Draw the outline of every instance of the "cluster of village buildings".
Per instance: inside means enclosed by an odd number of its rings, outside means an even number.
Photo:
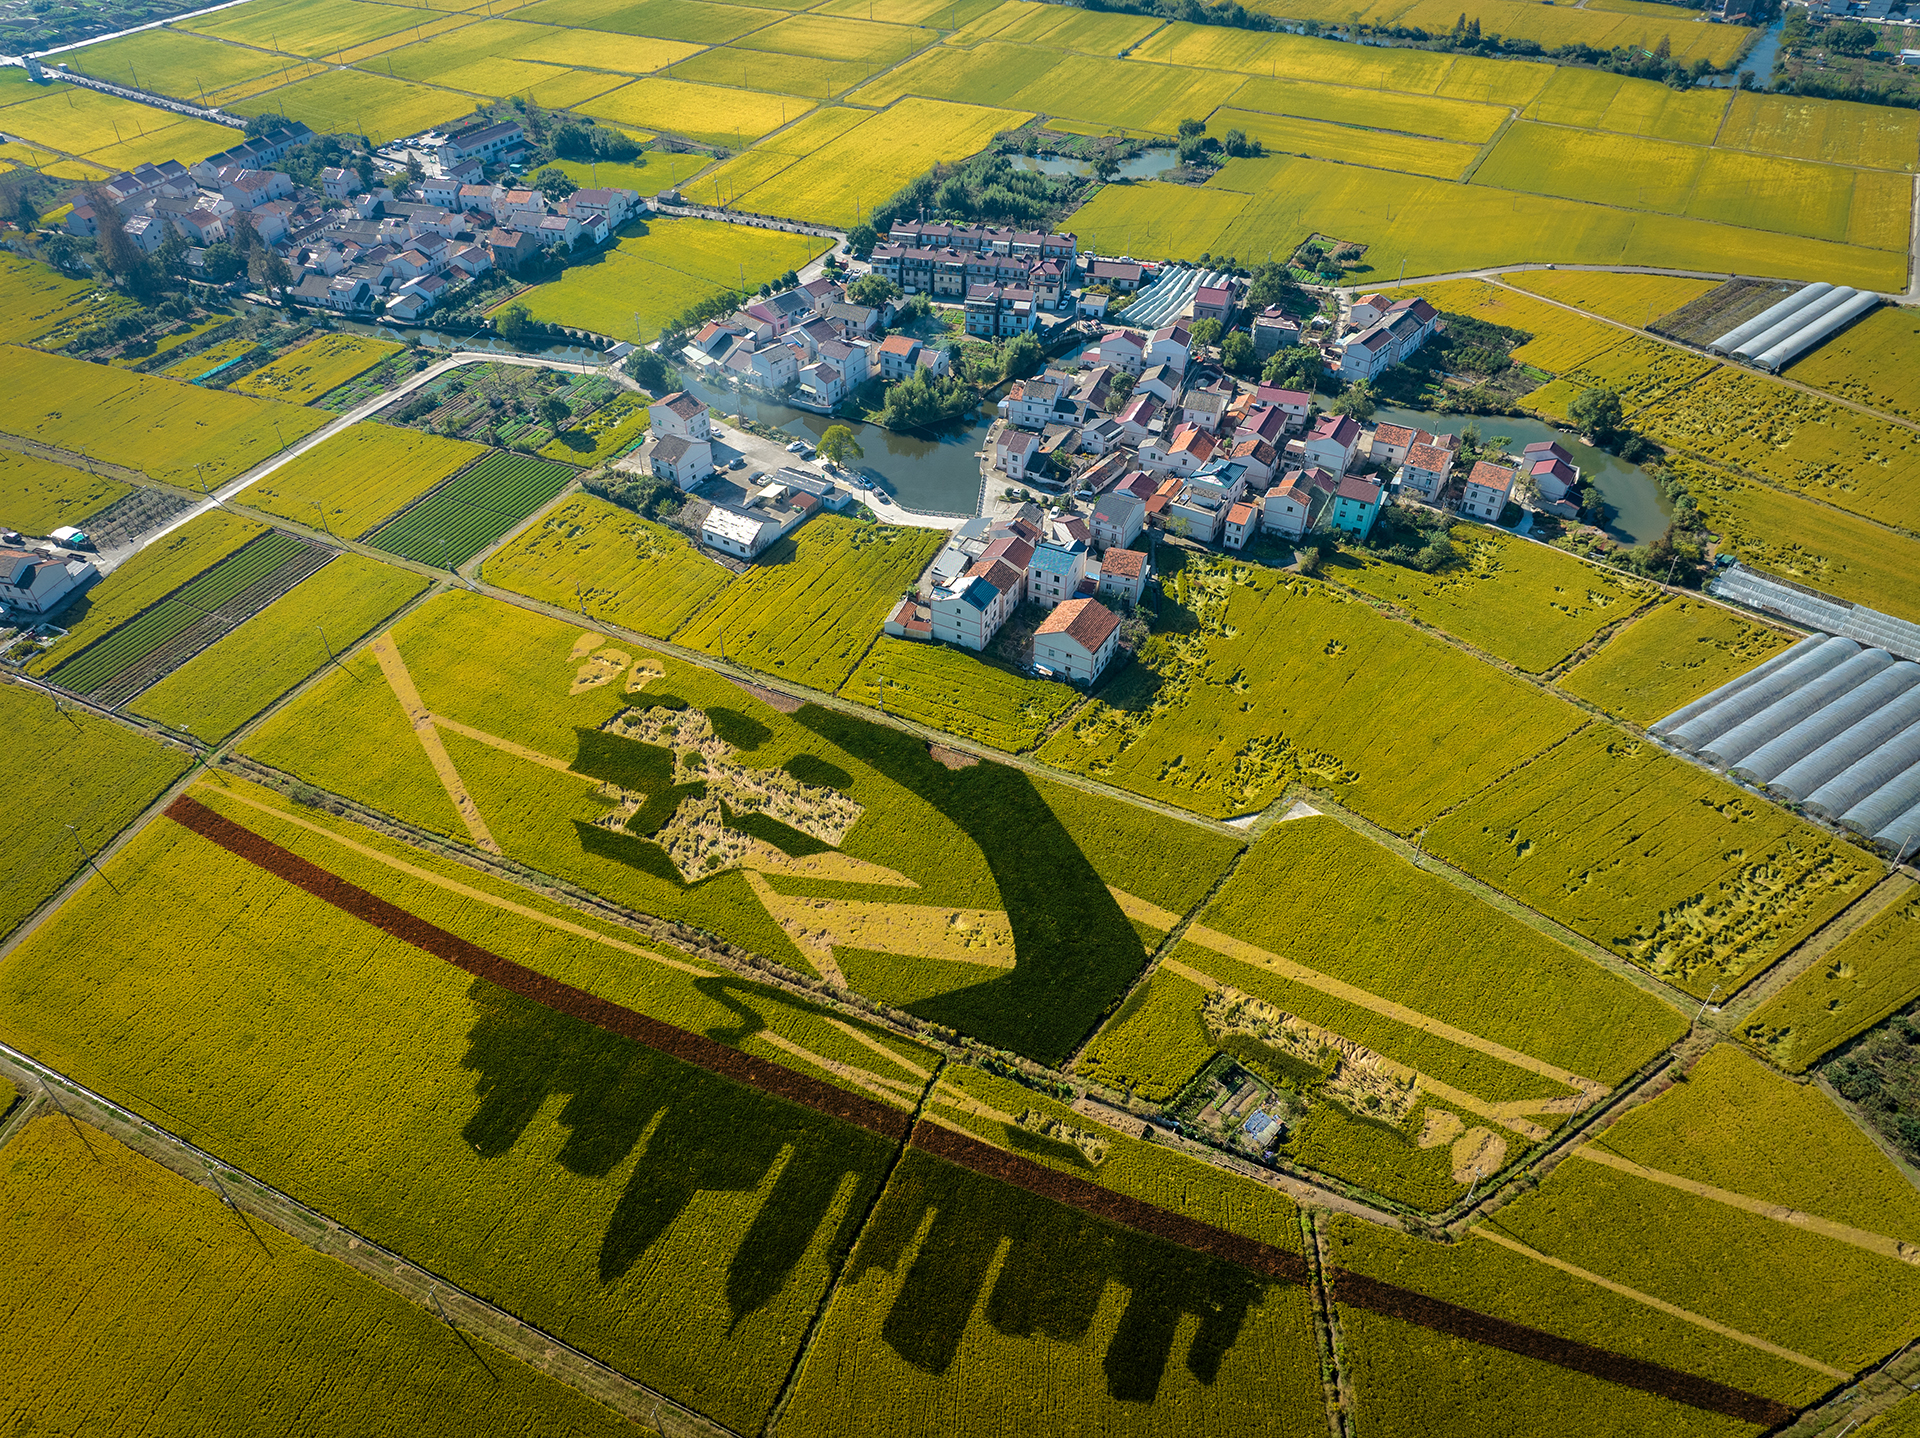
[[[472,280],[494,268],[513,272],[540,251],[606,241],[622,222],[645,207],[637,191],[603,188],[580,189],[560,200],[523,185],[488,181],[486,167],[507,165],[528,153],[521,125],[504,123],[412,141],[406,152],[425,172],[402,200],[384,185],[367,191],[355,169],[327,168],[309,190],[275,167],[291,150],[316,138],[307,126],[293,122],[187,167],[170,160],[111,177],[99,186],[121,228],[145,253],[155,253],[172,233],[186,241],[189,267],[204,268],[206,247],[232,239],[241,218],[288,263],[296,282],[288,294],[294,303],[350,314],[372,314],[378,305],[392,318],[410,322],[456,297]],[[96,237],[104,217],[84,198],[65,220],[71,234]]]

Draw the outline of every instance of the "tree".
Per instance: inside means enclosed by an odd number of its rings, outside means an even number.
[[[1038,342],[1032,335],[1024,334],[1013,337],[1005,346],[1002,357],[1002,379],[1018,379],[1027,377],[1038,371],[1044,361],[1044,354]]]
[[[1843,54],[1854,56],[1865,55],[1875,48],[1878,41],[1878,34],[1872,27],[1855,21],[1844,21],[1827,25],[1824,37],[1827,49]]]
[[[123,279],[144,264],[145,256],[124,229],[116,206],[112,198],[99,186],[90,186],[86,192],[86,199],[96,218],[97,242],[96,254],[101,264],[112,274]]]
[[[899,296],[901,291],[898,285],[879,274],[869,273],[856,280],[846,288],[848,302],[877,308],[890,300]]]
[[[836,424],[829,427],[822,436],[816,448],[819,455],[839,466],[846,467],[850,461],[864,457],[864,452],[850,427],[843,424]]]
[[[1108,396],[1105,402],[1105,407],[1108,413],[1118,413],[1130,400],[1136,381],[1134,376],[1123,371],[1112,374],[1110,379]]]
[[[526,306],[517,302],[506,305],[493,316],[493,325],[497,334],[510,343],[517,344],[528,335],[531,329],[531,314]]]
[[[1325,365],[1318,351],[1306,346],[1284,346],[1268,360],[1261,376],[1266,383],[1312,392],[1316,389]]]
[[[1178,138],[1182,141],[1195,140],[1205,134],[1205,121],[1189,118],[1179,122],[1178,129]]]
[[[255,284],[263,286],[270,291],[283,291],[293,286],[294,281],[290,267],[278,253],[262,245],[249,256],[248,265],[249,276]]]
[[[571,412],[565,401],[555,394],[548,394],[540,400],[537,410],[538,416],[547,426],[557,432],[571,416]]]
[[[1225,134],[1223,145],[1226,153],[1232,157],[1259,157],[1265,152],[1261,141],[1249,139],[1244,130],[1234,127]]]
[[[674,371],[660,354],[652,350],[641,348],[629,355],[624,364],[627,374],[651,392],[660,393],[665,391],[676,382],[677,377]]]
[[[563,200],[573,194],[578,188],[570,177],[560,169],[550,166],[540,170],[532,179],[531,187],[542,192],[551,200]]]
[[[856,255],[863,255],[871,251],[879,240],[873,225],[863,222],[855,226],[848,232],[847,241],[849,247]]]
[[[1609,442],[1619,430],[1624,418],[1622,405],[1618,393],[1603,387],[1593,387],[1585,390],[1573,400],[1569,407],[1569,418],[1579,427],[1580,431],[1602,444]]]
[[[1109,153],[1103,152],[1092,161],[1092,168],[1095,178],[1102,184],[1110,183],[1121,167],[1119,162]]]
[[[1190,329],[1190,337],[1195,348],[1208,347],[1219,344],[1224,327],[1219,320],[1209,317],[1195,322]]]
[[[28,196],[23,191],[19,198],[16,214],[17,223],[23,231],[32,231],[37,227],[39,220],[39,213]]]
[[[270,111],[264,111],[247,119],[242,133],[249,139],[282,127],[287,123],[283,116],[278,113]]]
[[[363,189],[370,191],[377,186],[379,177],[377,169],[371,156],[362,152],[354,157],[352,165]]]
[[[217,284],[225,284],[238,277],[245,267],[243,258],[233,246],[225,241],[219,241],[207,247],[203,257],[205,274],[208,280]]]
[[[1372,387],[1367,381],[1361,380],[1353,383],[1336,398],[1332,406],[1333,412],[1353,419],[1357,422],[1364,423],[1371,420],[1375,411],[1375,401]]]
[[[77,258],[77,246],[71,237],[63,233],[56,232],[41,244],[41,253],[48,263],[63,271],[70,270]]]
[[[1242,330],[1234,330],[1226,335],[1222,343],[1222,360],[1228,369],[1237,373],[1250,373],[1256,358],[1255,347],[1249,334]]]

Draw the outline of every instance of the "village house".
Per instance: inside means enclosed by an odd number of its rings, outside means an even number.
[[[1264,311],[1252,321],[1251,334],[1257,357],[1264,360],[1282,348],[1300,343],[1301,329],[1298,323],[1288,316],[1276,305]]]
[[[1309,392],[1288,389],[1263,383],[1254,390],[1253,401],[1254,407],[1269,406],[1279,411],[1284,418],[1287,429],[1296,432],[1305,428],[1311,416],[1312,396]]]
[[[1232,285],[1221,286],[1201,286],[1196,289],[1191,307],[1193,320],[1213,319],[1225,326],[1234,306]]]
[[[1544,500],[1563,501],[1580,485],[1580,469],[1572,463],[1571,454],[1556,442],[1542,441],[1526,445],[1522,458],[1531,481]]]
[[[1396,467],[1404,462],[1410,447],[1416,443],[1431,442],[1431,437],[1416,429],[1382,422],[1377,424],[1369,439],[1369,458],[1373,464],[1388,468]]]
[[[964,576],[952,587],[935,586],[929,605],[933,639],[977,651],[984,649],[998,626],[996,620],[1002,600],[1000,593],[984,578]]]
[[[649,409],[649,432],[655,436],[669,436],[698,441],[711,440],[711,426],[708,405],[684,391],[675,391],[652,403]]]
[[[1088,266],[1088,284],[1104,287],[1115,293],[1130,294],[1139,288],[1145,275],[1144,267],[1138,263],[1127,261],[1095,260]]]
[[[1139,604],[1145,583],[1147,555],[1133,549],[1116,547],[1108,549],[1101,559],[1097,593],[1127,606]]]
[[[1192,344],[1190,333],[1185,325],[1176,323],[1162,327],[1153,333],[1146,349],[1144,362],[1146,366],[1167,365],[1183,374],[1190,364]]]
[[[1448,449],[1433,444],[1414,444],[1409,449],[1399,472],[1399,479],[1403,490],[1410,490],[1429,502],[1438,503],[1447,488],[1454,454]]]
[[[1227,457],[1244,468],[1251,486],[1263,490],[1270,484],[1279,465],[1279,453],[1273,445],[1259,439],[1246,439],[1233,444]]]
[[[689,488],[714,471],[711,448],[707,439],[691,439],[676,435],[655,434],[648,442],[644,452],[645,461],[654,476],[667,481],[682,489]]]
[[[1083,363],[1101,365],[1139,378],[1145,366],[1145,348],[1138,336],[1127,330],[1112,330],[1103,334],[1099,346],[1083,355]]]
[[[1294,470],[1267,490],[1262,502],[1262,525],[1265,530],[1290,538],[1297,538],[1304,535],[1309,526],[1313,504],[1313,492],[1309,477],[1302,471]]]
[[[1326,520],[1331,527],[1364,539],[1369,534],[1382,505],[1383,492],[1380,486],[1356,477],[1342,477],[1334,491]]]
[[[356,170],[340,168],[325,168],[320,173],[321,189],[329,199],[343,200],[359,192],[364,187]]]
[[[1497,523],[1507,503],[1511,501],[1515,475],[1514,469],[1478,460],[1466,477],[1459,509],[1461,513],[1490,524]]]
[[[781,519],[775,515],[716,504],[711,506],[702,523],[701,542],[713,548],[744,558],[754,558],[785,532]],[[665,443],[681,444],[686,442],[676,440]]]
[[[1091,530],[1094,542],[1103,549],[1127,546],[1140,534],[1144,525],[1144,503],[1131,492],[1117,489],[1099,497],[1093,509]]]
[[[43,616],[58,608],[72,594],[98,578],[98,570],[90,560],[38,553],[15,547],[0,548],[0,610],[19,616]]]
[[[1027,597],[1033,603],[1053,607],[1073,598],[1086,573],[1086,549],[1081,544],[1063,545],[1047,542],[1035,547],[1027,567]]]
[[[1341,475],[1351,468],[1361,435],[1360,425],[1348,416],[1324,415],[1312,426],[1302,445],[1306,463]]]
[[[1182,417],[1184,421],[1197,425],[1211,434],[1220,434],[1228,401],[1226,395],[1213,391],[1197,391],[1187,395],[1182,403]]]
[[[995,466],[1013,479],[1026,479],[1038,465],[1041,437],[1037,432],[1007,425],[995,438]]]
[[[1093,599],[1072,599],[1062,603],[1036,628],[1034,644],[1035,663],[1071,681],[1090,684],[1102,672],[1115,654],[1120,623],[1117,616]]]
[[[1237,551],[1243,548],[1250,535],[1258,531],[1259,523],[1259,506],[1257,502],[1242,501],[1231,506],[1227,512],[1222,538],[1223,545],[1227,550]]]

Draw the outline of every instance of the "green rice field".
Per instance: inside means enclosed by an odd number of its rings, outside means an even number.
[[[495,452],[428,495],[366,540],[371,546],[423,563],[454,569],[494,542],[571,483],[576,473],[572,467],[521,455]]]

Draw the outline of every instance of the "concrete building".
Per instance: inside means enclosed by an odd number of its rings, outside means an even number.
[[[1459,509],[1461,513],[1490,524],[1498,521],[1505,506],[1511,500],[1515,476],[1513,469],[1483,461],[1475,462],[1465,481]]]
[[[1090,684],[1106,667],[1116,653],[1119,618],[1092,598],[1063,601],[1036,629],[1034,644],[1035,663],[1069,680]]]

